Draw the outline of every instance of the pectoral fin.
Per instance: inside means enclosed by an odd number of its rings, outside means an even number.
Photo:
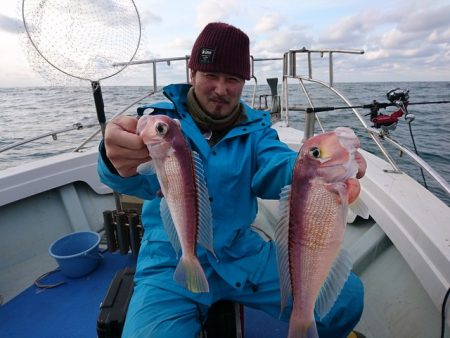
[[[347,198],[348,204],[349,204],[353,203],[358,197],[361,190],[359,180],[355,178],[350,178],[345,181],[345,182],[347,186],[348,194],[348,200]]]
[[[152,175],[156,174],[156,170],[153,161],[150,160],[150,161],[140,164],[137,168],[137,172],[142,175]]]

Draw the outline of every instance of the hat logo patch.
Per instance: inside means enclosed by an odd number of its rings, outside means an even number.
[[[211,64],[214,62],[215,50],[216,49],[205,48],[201,48],[199,55],[198,63],[201,64]]]

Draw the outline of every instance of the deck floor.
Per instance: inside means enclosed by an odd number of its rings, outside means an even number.
[[[106,294],[108,287],[116,272],[125,268],[135,265],[135,261],[131,255],[125,255],[106,253],[100,266],[92,273],[85,277],[74,279],[64,277],[61,272],[57,272],[45,278],[42,282],[48,284],[65,281],[64,285],[51,289],[39,289],[33,285],[5,304],[0,309],[0,337],[17,338],[30,337],[61,338],[97,337],[96,327],[100,304]],[[258,310],[244,308],[244,338],[269,338],[285,337],[287,333],[287,324],[271,317]]]

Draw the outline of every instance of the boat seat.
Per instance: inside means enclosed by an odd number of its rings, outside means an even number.
[[[271,114],[279,114],[280,112],[281,105],[280,104],[280,98],[278,94],[278,78],[266,78],[267,82],[269,86],[271,93],[272,94],[264,94],[259,96],[259,105],[258,109],[265,110],[269,109],[269,107],[267,99],[270,97],[271,99],[271,105],[270,110]],[[262,100],[264,100],[264,104],[262,104]]]

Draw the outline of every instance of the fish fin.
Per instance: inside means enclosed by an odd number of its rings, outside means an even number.
[[[312,321],[310,326],[307,328],[306,335],[307,338],[319,338],[318,330],[317,329],[316,322],[314,321]]]
[[[198,231],[197,240],[199,244],[210,252],[217,258],[214,252],[213,245],[213,233],[212,214],[211,207],[208,190],[205,182],[203,166],[202,162],[198,153],[192,150],[192,156],[194,167],[196,187],[197,187],[198,216],[199,218],[198,227]]]
[[[347,198],[348,204],[350,204],[354,202],[358,197],[360,193],[361,189],[361,187],[358,179],[354,178],[350,178],[345,181],[345,182],[347,186]]]
[[[313,320],[305,325],[305,323],[301,321],[294,318],[292,318],[289,323],[288,338],[295,338],[299,337],[308,338],[319,338],[318,332],[317,329],[316,322]]]
[[[338,182],[325,184],[324,187],[329,191],[337,195],[339,203],[343,206],[346,207],[348,206],[348,193],[347,184],[343,183],[345,182]]]
[[[369,210],[367,206],[362,200],[361,198],[357,198],[354,202],[349,205],[349,216],[354,213],[354,217],[358,216],[363,217],[361,218],[368,219],[370,215],[370,214]],[[353,222],[355,218],[350,222],[348,217],[346,221],[350,223]]]
[[[152,160],[149,161],[141,164],[137,167],[137,172],[142,175],[152,175],[156,174],[156,170],[154,164]]]
[[[165,229],[174,250],[178,258],[179,253],[181,250],[181,246],[176,230],[174,223],[172,218],[165,198],[162,198],[160,204],[160,213],[163,223]]]
[[[284,187],[283,187],[280,194],[279,209],[279,220],[276,227],[275,234],[275,240],[278,270],[280,281],[280,294],[281,298],[280,311],[280,315],[281,315],[292,293],[292,289],[289,270],[288,240],[289,228],[289,203],[291,188],[290,184]]]
[[[178,283],[183,286],[190,291],[196,293],[205,292],[209,292],[209,284],[203,269],[197,257],[193,256],[190,257],[182,256],[175,270],[173,278]]]
[[[315,310],[320,319],[322,318],[329,312],[336,301],[341,291],[349,277],[353,264],[350,255],[346,250],[342,249],[335,260],[325,281],[319,293],[315,306]]]
[[[181,123],[179,119],[175,119],[174,117],[173,121],[177,124],[177,125],[181,130]]]

